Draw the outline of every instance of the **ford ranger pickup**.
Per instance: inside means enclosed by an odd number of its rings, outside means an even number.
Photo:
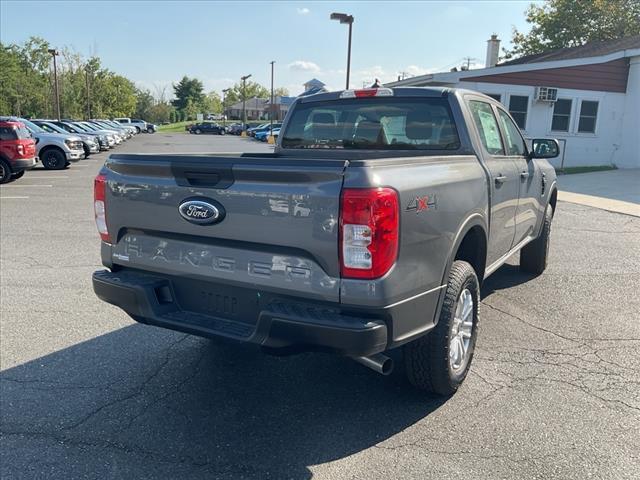
[[[529,146],[504,106],[492,99],[474,91],[443,88],[374,88],[317,94],[297,99],[287,115],[273,153],[237,155],[111,154],[95,180],[95,219],[101,239],[101,257],[105,268],[92,275],[96,296],[121,308],[138,322],[206,337],[225,337],[262,346],[267,352],[325,351],[347,356],[385,375],[394,367],[389,351],[401,348],[406,376],[418,388],[442,395],[454,394],[468,372],[476,343],[481,282],[519,250],[521,270],[540,275],[547,265],[551,224],[557,200],[556,173],[546,159],[558,156],[558,143],[551,139],[533,139]]]

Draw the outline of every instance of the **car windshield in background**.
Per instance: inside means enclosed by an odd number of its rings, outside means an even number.
[[[46,131],[37,125],[25,119],[20,119],[19,121],[23,123],[31,133],[35,134],[38,133],[47,133]]]
[[[325,148],[348,149],[412,150],[455,150],[461,146],[447,99],[441,98],[386,98],[346,99],[298,104],[295,109],[282,139],[282,148]]]

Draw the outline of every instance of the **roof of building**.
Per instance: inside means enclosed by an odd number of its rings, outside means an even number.
[[[326,85],[326,84],[319,80],[315,78],[312,79],[304,83],[304,86],[308,89],[310,89],[312,87],[322,87]]]
[[[526,56],[498,64],[497,66],[503,66],[524,64],[573,59],[595,57],[609,54],[623,50],[640,48],[640,35],[638,35],[609,40],[589,42],[581,46],[559,49],[548,52]]]
[[[268,100],[255,97],[246,99],[245,106],[246,109],[257,110],[263,109],[265,104]],[[236,110],[241,110],[243,107],[243,102],[241,101],[234,104],[226,108]]]

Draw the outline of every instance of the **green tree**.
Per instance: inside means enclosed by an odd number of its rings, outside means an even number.
[[[247,81],[246,84],[246,97],[247,99],[255,97],[267,99],[270,95],[270,91],[263,86],[256,82]],[[233,85],[230,90],[226,93],[225,102],[227,107],[241,101],[242,101],[243,95],[242,81]]]
[[[526,22],[532,25],[531,31],[525,34],[514,29],[512,38],[513,48],[505,51],[505,59],[540,53],[557,49],[582,45],[588,42],[613,39],[640,34],[640,0],[548,0],[544,5],[531,4],[526,12]]]
[[[205,96],[203,92],[204,88],[202,82],[195,78],[191,78],[184,76],[177,84],[173,84],[174,94],[176,98],[172,101],[174,107],[179,110],[183,110],[187,107],[189,100],[192,105],[200,105],[203,101]]]
[[[175,120],[175,110],[172,106],[165,102],[159,102],[152,106],[149,114],[148,121],[153,123],[160,124],[167,122],[173,123]]]
[[[274,96],[289,96],[289,90],[285,87],[279,87],[274,89]]]
[[[149,90],[143,89],[136,89],[136,106],[134,116],[145,120],[152,121],[151,118],[155,104],[155,100],[153,96]]]
[[[203,101],[201,105],[202,113],[210,113],[217,114],[222,112],[222,103],[220,95],[214,91],[210,91],[206,96]]]

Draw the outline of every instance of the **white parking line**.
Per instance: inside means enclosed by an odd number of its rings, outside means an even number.
[[[28,179],[64,179],[69,177],[67,176],[42,176],[35,174],[29,173],[27,178]]]
[[[43,187],[43,188],[47,187],[51,187],[54,185],[48,184],[22,184],[20,185],[6,185],[1,187],[2,189],[7,188],[14,188],[33,187]]]
[[[0,200],[11,199],[27,199],[31,197],[26,196],[0,196]]]

